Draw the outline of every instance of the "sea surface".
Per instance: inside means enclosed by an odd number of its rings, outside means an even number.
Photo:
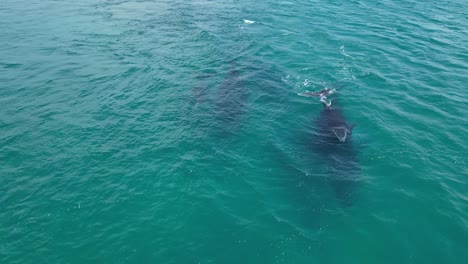
[[[192,0],[108,0],[0,0],[0,263],[368,263],[468,263],[468,0],[327,1],[307,0]],[[317,142],[317,120],[325,111],[319,97],[305,97],[304,93],[326,88],[337,90],[329,99],[353,128],[346,154],[341,155]],[[353,161],[353,172],[338,165]]]

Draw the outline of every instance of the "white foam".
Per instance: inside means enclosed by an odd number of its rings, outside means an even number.
[[[326,96],[322,95],[320,97],[320,101],[324,103],[327,107],[331,107],[332,102],[329,100],[328,100]]]
[[[252,24],[256,22],[254,21],[245,19],[243,20],[245,24]]]

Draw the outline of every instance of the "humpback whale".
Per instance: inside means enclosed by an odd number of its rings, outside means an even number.
[[[357,154],[351,139],[353,129],[355,126],[346,120],[341,108],[337,104],[337,100],[330,101],[327,96],[331,95],[336,91],[333,89],[325,89],[318,92],[307,92],[303,95],[310,96],[319,97],[323,105],[323,109],[316,120],[314,135],[314,149],[327,167],[327,178],[337,198],[343,205],[348,206],[352,204],[352,194],[359,179],[360,169],[360,165],[358,161]]]

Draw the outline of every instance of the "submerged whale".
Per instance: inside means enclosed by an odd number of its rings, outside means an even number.
[[[227,74],[225,79],[219,87],[216,103],[217,114],[216,116],[220,126],[217,131],[226,134],[232,134],[236,132],[240,125],[243,116],[246,111],[246,106],[248,97],[248,93],[236,63],[231,63],[231,68]]]
[[[348,206],[353,203],[353,199],[352,194],[359,180],[359,176],[361,170],[356,151],[351,139],[353,129],[355,125],[348,123],[341,109],[337,104],[337,100],[331,101],[326,96],[333,94],[336,90],[326,89],[319,92],[308,92],[303,95],[308,96],[315,96],[319,97],[323,104],[323,109],[316,120],[314,135],[314,149],[322,160],[327,166],[328,181],[333,189],[338,200],[344,205]]]

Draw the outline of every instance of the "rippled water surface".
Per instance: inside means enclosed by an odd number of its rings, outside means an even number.
[[[468,2],[463,0],[333,1],[160,0],[102,1],[1,0],[0,11],[0,263],[468,263],[468,187],[467,183],[468,87]],[[347,145],[328,144],[317,132],[325,114],[319,98],[299,96],[307,91],[318,91],[326,87],[337,89],[332,106],[351,124],[357,124]]]

